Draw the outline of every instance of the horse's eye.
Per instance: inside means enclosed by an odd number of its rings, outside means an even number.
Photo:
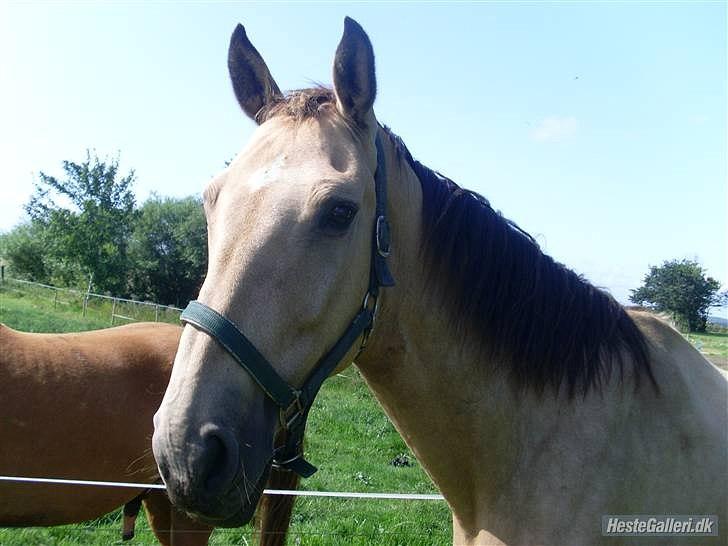
[[[339,232],[345,231],[349,226],[353,220],[358,210],[356,205],[352,203],[339,202],[328,209],[322,219],[322,225],[321,227],[328,231]]]

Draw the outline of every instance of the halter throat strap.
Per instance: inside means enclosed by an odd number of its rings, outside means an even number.
[[[391,249],[389,224],[387,219],[386,164],[381,138],[376,135],[377,165],[374,178],[375,182],[376,206],[368,288],[360,309],[336,343],[318,362],[300,389],[294,388],[278,374],[274,368],[232,321],[208,306],[198,301],[191,301],[181,315],[180,320],[213,337],[253,379],[263,391],[279,408],[283,443],[274,449],[273,465],[293,471],[304,477],[310,477],[317,469],[303,458],[303,439],[308,415],[313,402],[323,383],[331,374],[361,336],[362,340],[358,355],[364,349],[373,326],[378,306],[379,288],[393,286],[395,282],[386,261]]]

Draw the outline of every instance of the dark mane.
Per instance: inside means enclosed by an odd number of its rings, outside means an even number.
[[[385,126],[384,131],[392,141],[399,155],[415,173],[420,182],[423,194],[424,255],[432,284],[450,304],[452,327],[457,331],[478,336],[480,345],[495,363],[508,366],[517,385],[534,388],[541,393],[547,385],[556,389],[565,386],[570,396],[600,388],[616,370],[622,379],[625,362],[632,361],[636,383],[645,374],[656,388],[649,361],[646,340],[622,306],[609,295],[542,252],[533,237],[493,209],[487,199],[475,192],[461,188],[453,181],[415,160],[401,139]]]
[[[401,139],[385,126],[383,131],[391,141],[400,158],[412,169],[419,180],[423,194],[423,254],[432,287],[448,304],[453,332],[472,338],[495,364],[508,367],[516,385],[542,392],[546,387],[565,388],[570,396],[599,389],[616,372],[623,378],[625,363],[632,362],[636,385],[645,374],[653,385],[657,386],[650,366],[646,340],[623,307],[608,294],[588,283],[585,279],[543,253],[530,235],[496,211],[483,196],[460,187],[453,181],[415,160]],[[299,120],[319,117],[333,112],[334,96],[330,89],[318,87],[292,92],[262,112],[262,120],[281,114]]]

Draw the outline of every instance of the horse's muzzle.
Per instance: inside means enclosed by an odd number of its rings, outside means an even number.
[[[268,466],[256,484],[236,484],[228,493],[201,503],[193,501],[189,506],[182,501],[172,500],[173,504],[183,510],[194,519],[211,526],[229,528],[240,527],[249,523],[253,517],[269,475],[270,466]]]
[[[254,476],[247,475],[241,456],[239,444],[231,431],[211,424],[206,424],[201,427],[199,435],[178,445],[165,432],[164,426],[155,427],[153,439],[153,451],[170,500],[175,506],[207,524],[222,527],[232,527],[244,525],[252,518],[267,478],[269,464]]]

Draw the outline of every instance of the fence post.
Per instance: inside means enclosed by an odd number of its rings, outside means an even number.
[[[58,296],[58,288],[54,289],[54,310],[57,308]]]
[[[84,298],[82,309],[82,315],[85,319],[87,312],[87,308],[89,296],[91,292],[93,277],[93,273],[91,273],[89,277],[89,283],[88,281],[87,291]],[[112,318],[112,326],[113,324],[113,316]]]
[[[159,320],[159,304],[155,305],[155,322],[158,322]]]
[[[0,265],[0,282],[4,283],[5,281],[5,265],[3,264],[4,265]]]
[[[111,319],[111,326],[115,325],[114,324],[114,320],[116,305],[117,301],[115,297],[113,300],[112,306]]]

